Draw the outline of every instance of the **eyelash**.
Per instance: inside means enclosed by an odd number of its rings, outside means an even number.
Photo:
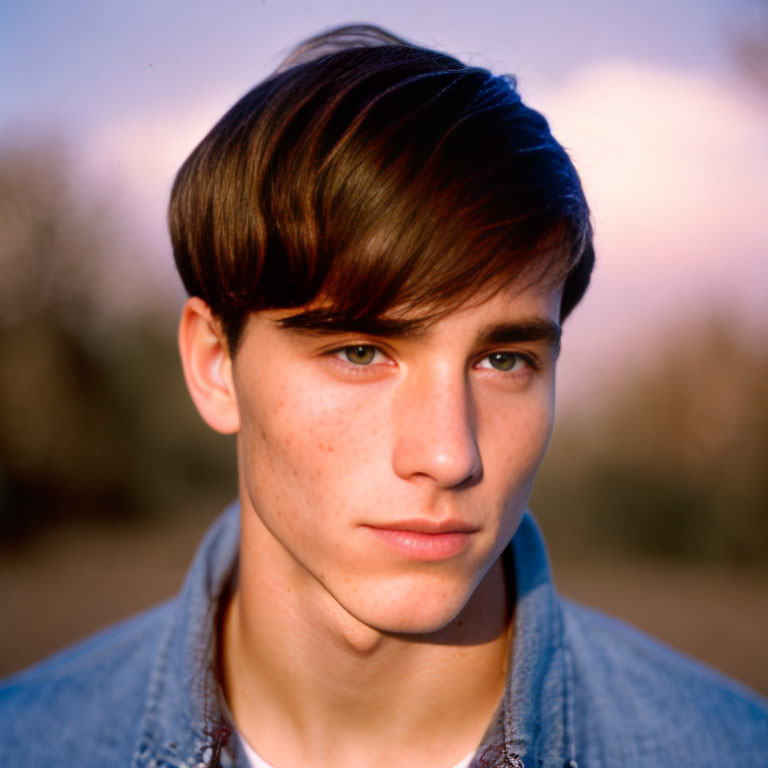
[[[535,358],[524,353],[508,350],[499,350],[484,354],[473,366],[485,370],[492,370],[503,374],[518,375],[524,372],[516,369],[518,362],[522,362],[527,370],[536,371],[540,368]],[[362,349],[374,351],[374,355],[378,354],[383,356],[388,360],[392,359],[380,347],[374,344],[360,343],[362,344],[349,344],[329,350],[325,355],[335,359],[350,370],[356,373],[363,373],[377,364],[375,358],[368,363],[354,363],[345,356],[351,350],[358,350]],[[514,358],[512,370],[505,370],[491,365],[482,367],[477,364],[495,355],[507,355]]]

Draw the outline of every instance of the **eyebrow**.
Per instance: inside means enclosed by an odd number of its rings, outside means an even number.
[[[539,318],[515,322],[494,324],[481,329],[480,336],[481,342],[488,345],[503,344],[510,344],[524,342],[542,342],[556,350],[560,347],[562,332],[561,326],[553,321]]]
[[[429,327],[434,321],[429,318],[404,318],[400,319],[384,317],[366,318],[351,318],[343,313],[327,309],[312,309],[282,318],[276,321],[284,330],[329,335],[344,333],[356,333],[384,338],[418,338],[427,335]],[[512,344],[523,342],[542,342],[557,351],[560,347],[562,330],[560,325],[549,319],[531,318],[518,321],[490,324],[481,328],[478,337],[482,345]]]
[[[351,318],[343,313],[325,309],[312,309],[281,318],[277,322],[284,329],[291,331],[306,332],[320,334],[357,333],[385,338],[413,338],[425,335],[428,324],[426,318],[397,319],[385,317],[363,318]]]

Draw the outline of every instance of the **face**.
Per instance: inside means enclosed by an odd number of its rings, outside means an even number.
[[[251,316],[232,367],[240,425],[238,437],[244,556],[254,550],[276,580],[292,589],[307,590],[372,628],[393,632],[431,632],[454,620],[512,537],[522,516],[552,428],[560,288],[536,287],[499,294],[480,304],[463,307],[413,334],[372,336],[350,330],[327,332],[286,329],[278,322],[290,313],[263,311]]]

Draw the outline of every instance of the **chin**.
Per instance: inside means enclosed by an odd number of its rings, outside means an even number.
[[[347,610],[359,620],[378,631],[390,634],[417,635],[426,635],[440,631],[457,618],[466,605],[473,591],[465,585],[461,587],[448,585],[443,582],[438,584],[418,585],[390,585],[385,589],[378,588],[371,601],[349,605]]]
[[[409,616],[390,621],[386,627],[380,627],[381,631],[391,634],[396,634],[406,636],[426,636],[437,633],[444,629],[457,617],[458,613],[451,612],[447,613],[431,614],[424,616]]]
[[[364,622],[371,627],[384,634],[411,636],[425,636],[439,632],[451,623],[457,616],[459,611],[430,610],[426,611],[416,608],[406,614],[392,615],[381,615],[371,616],[369,622]]]

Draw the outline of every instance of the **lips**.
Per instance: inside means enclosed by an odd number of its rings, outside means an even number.
[[[428,561],[449,559],[460,555],[469,547],[472,535],[477,532],[477,528],[461,521],[454,520],[436,521],[425,519],[412,519],[377,525],[363,526],[368,530],[380,541],[393,550],[409,558]]]

